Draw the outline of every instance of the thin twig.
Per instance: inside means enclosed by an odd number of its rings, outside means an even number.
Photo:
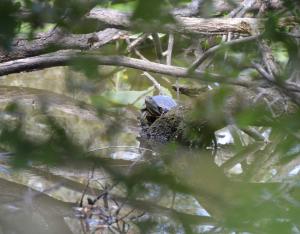
[[[137,48],[135,47],[134,47],[129,50],[132,51],[137,55],[137,56],[143,60],[147,61],[151,61],[149,60],[141,54]],[[127,38],[125,40],[129,46],[128,47],[130,46],[130,40],[131,39]]]
[[[162,64],[163,53],[161,44],[160,39],[158,35],[158,33],[152,33],[153,41],[157,57]]]
[[[79,205],[81,208],[83,205],[83,199],[86,194],[87,190],[89,186],[90,180],[90,178],[88,178],[88,180],[83,192],[82,193],[82,194]]]
[[[242,10],[243,6],[242,4],[240,5],[236,8],[231,11],[228,16],[231,18],[232,18],[236,17],[238,13]]]
[[[260,64],[253,62],[252,63],[253,67],[269,82],[277,87],[287,95],[293,102],[299,106],[300,106],[300,101],[298,97],[292,92],[290,92],[290,91],[287,84],[283,81],[281,81],[277,79],[275,79],[275,77],[267,72]]]
[[[156,152],[150,149],[141,147],[133,146],[106,146],[104,147],[99,147],[88,150],[89,153],[102,150],[114,148],[127,148],[141,150],[149,151],[153,153],[157,153]]]
[[[128,45],[127,49],[129,52],[136,48],[139,45],[143,42],[149,37],[150,33],[143,33],[143,34],[133,41]]]
[[[243,7],[242,8],[236,15],[235,17],[244,17],[244,16],[248,10],[252,8],[255,4],[258,1],[256,0],[244,0],[244,2],[242,4]]]
[[[159,91],[160,94],[161,92],[161,86],[156,80],[156,79],[147,72],[143,72],[142,76],[143,75],[146,76],[153,84],[155,88]]]
[[[267,72],[262,66],[263,65],[257,64],[259,63],[252,62],[253,67],[269,82],[273,83],[277,81],[274,78],[274,76]]]
[[[108,194],[108,192],[112,190],[119,182],[115,182],[114,184],[109,187],[107,186],[105,186],[103,191],[93,200],[94,203],[100,199],[107,194]]]
[[[198,15],[201,9],[202,3],[205,1],[201,0],[192,0],[190,3],[183,7],[175,9],[172,12],[173,15],[178,15],[188,17]]]
[[[229,13],[229,17],[231,18],[244,17],[245,13],[256,3],[256,0],[244,0],[240,5]],[[227,39],[224,40],[230,42],[232,38],[233,40],[234,38],[231,31],[227,35]],[[228,51],[227,53],[226,51],[225,56],[225,60],[227,57]]]
[[[266,68],[268,73],[274,77],[279,74],[279,70],[278,66],[275,61],[274,57],[272,53],[272,49],[271,48],[266,41],[267,40],[261,39],[263,40],[258,40],[258,44],[262,57],[262,59]]]
[[[172,55],[173,48],[174,44],[174,34],[170,33],[169,35],[168,42],[167,54],[166,59],[166,63],[167,65],[171,65]]]
[[[253,35],[255,36],[250,36],[248,37],[230,41],[214,46],[209,49],[195,60],[192,64],[188,69],[189,74],[190,73],[197,69],[203,62],[204,61],[211,55],[221,48],[222,48],[225,46],[230,46],[255,40],[256,39],[261,35]]]
[[[151,61],[149,60],[145,57],[136,49],[134,49],[134,53],[140,58],[146,61]]]

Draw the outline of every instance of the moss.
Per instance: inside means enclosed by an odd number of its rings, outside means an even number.
[[[210,145],[214,137],[214,133],[215,129],[210,128],[208,122],[204,119],[196,121],[191,121],[188,117],[190,113],[190,108],[188,107],[178,106],[167,113],[163,115],[155,121],[152,125],[147,128],[142,128],[140,136],[145,140],[148,140],[152,142],[160,143],[164,144],[170,142],[175,141],[185,145],[203,147]]]

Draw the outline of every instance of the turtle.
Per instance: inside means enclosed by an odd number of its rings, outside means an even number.
[[[158,95],[154,96],[147,96],[145,99],[145,107],[141,110],[142,112],[141,120],[143,124],[150,125],[157,119],[162,115],[166,113],[171,109],[177,106],[176,102],[172,97],[164,95]]]

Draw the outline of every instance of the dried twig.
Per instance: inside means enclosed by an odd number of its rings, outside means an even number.
[[[158,33],[152,33],[153,41],[156,53],[158,60],[162,63],[163,54],[162,47],[159,36],[158,37]]]
[[[143,34],[133,41],[131,42],[130,43],[127,48],[128,51],[132,51],[134,49],[139,45],[142,43],[149,37],[150,33],[143,33]]]
[[[166,59],[166,63],[167,65],[171,65],[172,55],[173,48],[174,44],[174,34],[170,33],[169,35],[168,42],[167,54]]]
[[[289,87],[289,86],[286,82],[279,80],[275,79],[275,77],[271,74],[268,73],[260,64],[253,62],[252,63],[253,67],[261,74],[263,78],[264,78],[269,82],[277,87],[287,95],[293,102],[299,106],[300,106],[300,101],[299,97],[296,96],[294,92],[290,92]]]
[[[230,46],[255,40],[256,39],[261,36],[259,35],[253,35],[255,36],[251,36],[244,38],[230,41],[214,46],[209,49],[196,59],[188,69],[189,74],[190,73],[197,69],[209,56],[213,54],[221,48],[222,48],[225,46]]]
[[[181,8],[174,9],[172,12],[173,15],[178,15],[187,17],[188,16],[194,16],[198,14],[200,12],[203,1],[204,0],[192,0],[191,3],[190,3],[185,6]]]
[[[143,75],[146,76],[153,84],[155,88],[159,91],[160,94],[161,92],[161,86],[156,80],[156,79],[147,72],[143,72],[142,76]]]
[[[279,73],[278,65],[276,63],[273,54],[272,56],[272,51],[270,47],[265,40],[259,40],[258,43],[259,47],[262,57],[265,66],[266,66],[268,74],[269,74],[273,77],[278,75]]]

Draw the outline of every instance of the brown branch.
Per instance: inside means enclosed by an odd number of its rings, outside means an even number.
[[[100,65],[105,65],[122,66],[135,69],[167,75],[174,77],[196,78],[202,81],[225,83],[229,84],[242,86],[247,87],[255,85],[253,82],[238,80],[228,79],[228,77],[217,74],[211,73],[208,74],[207,72],[198,70],[193,73],[189,74],[187,69],[185,68],[175,66],[171,66],[153,62],[122,56],[106,56],[98,55],[94,53],[85,53],[78,51],[61,51],[55,53],[11,61],[0,64],[0,76],[18,72],[29,71],[36,69],[40,69],[57,66],[63,66],[70,65],[74,58],[88,59],[92,59]]]
[[[203,62],[211,55],[224,46],[228,46],[235,45],[241,43],[248,42],[256,39],[260,36],[258,35],[254,35],[256,36],[252,36],[240,39],[229,41],[216,46],[212,47],[209,49],[195,60],[189,68],[188,67],[189,72],[191,72],[198,68],[202,63]]]
[[[194,16],[200,13],[201,7],[203,3],[203,0],[192,0],[191,3],[190,3],[185,6],[181,8],[174,9],[172,12],[173,15],[188,16]]]
[[[268,72],[271,76],[275,76],[279,74],[279,71],[278,66],[275,61],[274,57],[272,53],[272,49],[270,47],[267,43],[266,40],[260,40],[259,39],[258,44],[261,54],[263,61],[266,67]]]
[[[153,41],[155,49],[156,54],[158,59],[160,62],[161,63],[162,63],[162,59],[163,57],[162,52],[163,54],[162,50],[162,46],[160,40],[160,39],[157,33],[152,33]]]
[[[296,104],[300,107],[300,101],[299,97],[295,94],[295,90],[294,92],[291,92],[290,88],[289,90],[290,84],[283,81],[279,79],[277,79],[272,75],[267,72],[260,64],[253,62],[252,61],[252,65],[262,76],[264,78],[270,83],[274,85],[278,88],[287,96]],[[297,90],[298,93],[300,90]]]
[[[222,34],[230,32],[248,35],[258,31],[259,23],[261,21],[254,18],[233,18],[235,19],[227,18],[208,18],[210,19],[198,18],[186,17],[174,16],[175,24],[163,25],[160,24],[156,25],[151,24],[151,27],[154,27],[157,32],[171,32],[194,34]],[[105,24],[114,27],[129,29],[143,29],[145,25],[140,22],[136,23],[130,21],[130,14],[121,12],[116,10],[107,9],[99,8],[93,8],[87,16],[89,18],[96,19]]]
[[[244,1],[240,0],[229,0],[231,1],[225,0],[213,0],[212,3],[215,10],[215,11],[220,13],[227,12],[228,12],[234,9],[232,8],[242,3]],[[280,0],[271,0],[269,1],[268,2],[268,7],[270,7],[270,9],[278,9],[283,7],[283,2]],[[259,10],[261,5],[260,2],[261,1],[256,1],[256,3],[247,10]]]
[[[148,33],[143,33],[143,34],[133,41],[129,43],[128,47],[127,48],[128,51],[130,52],[135,49],[135,48],[146,40],[150,34]]]
[[[172,57],[173,48],[174,44],[174,36],[173,34],[169,34],[168,43],[167,52],[166,59],[166,63],[167,65],[171,65]]]
[[[96,33],[76,35],[77,34],[69,34],[59,29],[52,30],[49,32],[38,35],[38,37],[31,41],[18,38],[13,42],[13,46],[11,52],[7,53],[0,51],[0,62],[4,62],[16,59],[40,55],[40,54],[58,51],[60,49],[76,49],[87,50],[91,48],[98,48],[107,43],[120,37],[119,31],[116,29],[108,28],[104,30]],[[259,20],[252,18],[246,18],[226,19],[214,18],[206,19],[194,18],[175,16],[176,23],[172,25],[157,25],[157,31],[168,32],[172,31],[181,33],[204,34],[222,34],[230,32],[241,34],[247,34],[256,33],[257,27],[259,27]],[[114,26],[120,28],[134,28],[139,24],[131,23],[130,18],[130,14],[120,12],[115,10],[98,8],[93,8],[87,16],[87,18],[96,18],[108,27]],[[271,1],[276,5],[278,1]],[[143,23],[139,28],[143,30]],[[199,5],[201,1],[195,1]]]
[[[85,16],[88,18],[99,20],[103,25],[124,29],[132,29],[141,31],[154,32],[159,32],[168,33],[172,32],[192,34],[200,34],[204,35],[211,34],[225,34],[229,32],[247,35],[251,34],[251,35],[259,33],[259,31],[263,26],[264,19],[256,18],[202,18],[184,17],[173,15],[175,23],[170,23],[163,25],[158,21],[154,22],[151,22],[151,24],[140,21],[136,22],[131,22],[131,14],[122,12],[115,10],[95,7]],[[279,20],[279,25],[282,26],[294,25],[296,19],[292,17],[287,17]],[[251,9],[252,2],[249,7],[247,4],[246,9],[247,10]],[[279,8],[280,4],[278,3],[275,8]],[[255,7],[259,8],[260,4],[256,4]],[[244,15],[244,12],[240,13]]]
[[[243,17],[248,10],[252,8],[257,1],[255,0],[244,0],[243,3],[240,4],[238,8],[235,9],[228,15],[233,18],[234,17]]]
[[[144,72],[142,75],[146,77],[152,82],[154,87],[159,91],[160,94],[161,92],[161,84],[160,86],[159,82],[155,81],[157,80],[147,72]]]
[[[121,31],[113,28],[109,28],[95,33],[85,34],[71,34],[64,32],[60,30],[56,30],[45,33],[39,34],[35,39],[30,41],[26,39],[18,38],[14,40],[13,45],[10,52],[0,51],[0,62],[4,62],[12,60],[17,59],[40,55],[45,53],[54,52],[61,49],[74,49],[87,50],[93,48],[98,48],[110,42],[119,38],[122,33]]]

